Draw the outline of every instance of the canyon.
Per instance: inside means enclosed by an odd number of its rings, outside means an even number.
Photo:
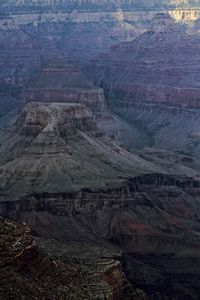
[[[115,294],[95,285],[95,289],[104,297],[105,293],[112,293],[107,299],[153,299],[157,297],[164,299],[177,299],[177,295],[195,300],[199,293],[198,283],[200,274],[198,270],[199,252],[199,191],[200,187],[199,172],[200,161],[192,159],[187,155],[165,153],[157,159],[160,153],[152,152],[152,160],[149,152],[141,152],[137,155],[127,151],[108,138],[95,124],[95,119],[90,109],[82,104],[72,103],[48,103],[28,102],[15,123],[10,129],[1,129],[0,175],[0,215],[6,219],[12,219],[22,224],[29,224],[37,242],[43,248],[57,256],[62,251],[62,257],[68,255],[72,260],[73,256],[69,247],[70,242],[76,251],[76,256],[85,249],[95,260],[91,247],[99,248],[109,252],[110,247],[119,252],[117,262],[112,263],[105,273],[106,282],[115,285]],[[88,286],[86,299],[93,299],[94,292]],[[170,267],[166,272],[157,266],[158,262]],[[178,271],[174,270],[170,264],[177,265]],[[94,269],[96,261],[90,262]],[[121,274],[121,270],[126,271],[126,276]],[[85,298],[80,286],[81,297]],[[84,260],[79,262],[84,268]],[[107,262],[102,261],[102,269]],[[76,293],[72,291],[76,300]],[[117,258],[111,256],[110,260]]]
[[[149,137],[147,141],[146,146],[181,152],[199,157],[199,103],[200,96],[199,75],[199,49],[200,45],[198,37],[189,36],[182,25],[174,22],[172,18],[168,15],[158,14],[152,21],[152,26],[149,30],[133,40],[132,42],[123,43],[114,47],[106,54],[101,55],[97,58],[91,61],[91,67],[88,67],[88,73],[92,73],[96,80],[97,84],[104,88],[106,98],[112,110],[121,117],[129,121],[132,125],[143,129]]]
[[[153,300],[199,299],[200,261],[200,129],[200,8],[199,1],[180,0],[162,1],[153,0],[101,1],[29,0],[5,0],[0,5],[0,257],[0,298],[5,299],[64,299]]]
[[[4,1],[0,9],[1,17],[0,19],[1,63],[0,83],[6,87],[15,86],[20,87],[29,79],[31,74],[46,60],[48,56],[57,55],[62,55],[70,56],[81,61],[89,60],[96,55],[108,50],[112,45],[116,45],[123,41],[129,41],[147,31],[153,17],[159,13],[168,12],[179,23],[189,22],[188,30],[194,33],[199,31],[197,26],[199,13],[199,7],[198,2],[188,2],[181,3],[173,1],[169,6],[165,4],[170,2],[145,1],[139,3],[136,1],[113,1],[110,8],[107,1],[99,2],[92,1],[87,3],[79,1],[56,1],[55,3],[51,1],[28,1],[25,5],[23,1]],[[5,61],[7,68],[3,69]],[[81,33],[82,38],[79,37]]]

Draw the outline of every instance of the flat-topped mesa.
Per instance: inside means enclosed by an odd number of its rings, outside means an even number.
[[[163,169],[127,151],[115,144],[98,129],[92,114],[88,107],[75,103],[71,104],[65,103],[35,103],[28,103],[14,126],[1,132],[0,137],[1,148],[0,149],[0,186],[5,193],[0,200],[7,199],[20,199],[22,196],[34,193],[41,193],[48,192],[57,193],[81,190],[84,188],[98,188],[107,186],[110,183],[121,183],[128,178],[143,174],[156,173],[162,173]]]
[[[23,111],[22,115],[19,118],[17,124],[19,127],[21,134],[26,136],[26,138],[32,140],[30,146],[26,150],[26,154],[36,154],[43,155],[44,153],[54,155],[63,153],[70,154],[71,152],[70,148],[67,144],[68,141],[72,139],[76,139],[79,130],[87,132],[95,129],[92,112],[87,107],[80,104],[62,104],[52,103],[48,104],[44,103],[38,103],[28,103]]]
[[[18,120],[18,125],[22,126],[24,132],[29,132],[33,129],[33,135],[37,135],[41,130],[48,131],[55,131],[59,129],[63,129],[66,124],[71,126],[74,122],[79,129],[85,129],[86,119],[88,122],[87,127],[93,119],[93,115],[89,108],[83,105],[75,103],[51,103],[29,102],[25,107],[21,115]]]
[[[73,62],[69,61],[65,63],[56,59],[55,59],[48,62],[42,69],[36,80],[33,79],[33,81],[28,87],[24,89],[22,97],[25,103],[30,102],[46,102],[50,103],[54,102],[61,103],[78,103],[83,104],[89,107],[96,115],[100,115],[106,112],[106,108],[104,94],[103,89],[97,88],[87,79],[85,75],[79,67]]]

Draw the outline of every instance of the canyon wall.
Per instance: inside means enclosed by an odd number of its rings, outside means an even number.
[[[108,248],[113,247],[121,253],[116,260],[116,256],[102,261],[102,249],[100,253],[101,259],[91,263],[96,275],[100,274],[107,284],[103,286],[100,280],[89,285],[85,290],[88,295],[100,295],[109,299],[152,299],[158,295],[161,299],[176,299],[177,295],[193,299],[199,292],[199,270],[193,262],[199,260],[199,232],[200,226],[199,215],[200,211],[199,200],[200,179],[199,172],[200,161],[189,156],[167,153],[155,153],[140,152],[134,154],[127,151],[100,132],[90,109],[83,105],[74,103],[47,103],[29,102],[25,107],[14,125],[8,129],[2,130],[0,136],[1,145],[0,152],[0,215],[5,218],[13,219],[21,223],[28,223],[33,233],[44,247],[48,247],[58,255],[60,247],[65,254],[68,248],[65,244],[75,243],[76,253],[67,257],[77,256],[78,245],[83,249],[83,245]],[[168,272],[159,267],[158,262],[171,266]],[[83,265],[92,266],[90,261],[80,260]],[[21,266],[23,259],[23,254],[17,262]],[[84,282],[80,279],[80,287],[87,279],[84,275]],[[77,289],[72,288],[71,293],[76,294]],[[177,265],[178,271],[173,268],[173,263]],[[93,253],[89,248],[90,260]],[[164,287],[167,280],[168,288]],[[122,270],[128,275],[127,279]],[[17,279],[20,274],[15,274]]]
[[[92,299],[99,296],[111,300],[127,299],[199,299],[199,280],[200,180],[200,163],[199,159],[200,147],[200,81],[200,41],[198,34],[199,5],[198,1],[83,1],[4,1],[1,6],[0,31],[0,74],[2,114],[9,114],[13,110],[20,114],[13,126],[0,130],[0,215],[31,226],[32,232],[42,244],[49,243],[58,253],[65,243],[79,245],[113,248],[120,251],[120,255],[105,256],[102,263],[102,251],[88,273],[88,260],[82,260],[85,269],[72,272],[75,285],[77,278],[83,289],[78,296],[79,289],[67,281],[73,296],[89,299],[89,292]],[[50,262],[44,266],[51,279],[57,270],[56,283],[60,288],[62,298],[66,291],[60,283],[60,278],[69,278],[64,265],[64,275],[59,272],[61,265],[56,261],[53,268]],[[29,257],[33,252],[22,248],[14,261],[25,273],[24,262],[30,263]],[[104,132],[113,133],[108,137]],[[90,260],[93,252],[89,249]],[[118,136],[117,144],[113,141]]]
[[[23,90],[21,95],[22,101],[24,105],[28,102],[43,102],[50,103],[54,102],[61,103],[76,103],[83,104],[87,106],[97,115],[101,115],[106,114],[107,111],[103,89],[95,87],[92,82],[88,80],[85,74],[77,64],[73,62],[68,62],[65,60],[54,59],[46,63],[42,68],[39,73],[34,76],[35,80],[32,79],[30,83]]]
[[[51,245],[54,237],[61,242],[92,243],[103,246],[105,242],[122,249],[123,253],[121,260],[122,265],[133,285],[144,291],[145,295],[143,299],[150,299],[159,295],[160,299],[182,299],[187,296],[194,300],[199,293],[199,287],[197,283],[200,275],[198,270],[199,252],[199,183],[192,180],[175,177],[162,176],[158,174],[132,179],[120,187],[94,191],[86,189],[79,193],[33,194],[18,201],[12,201],[0,202],[1,215],[29,224],[35,235],[51,239]],[[122,279],[118,280],[119,269],[115,267],[106,271],[105,280],[115,288],[114,299],[124,299],[121,289],[116,290],[116,283],[119,288]],[[166,269],[160,269],[160,263],[166,265]],[[140,299],[138,293],[135,297],[129,299]],[[173,269],[174,263],[178,269]],[[195,259],[196,263],[192,264]]]
[[[110,300],[129,299],[145,299],[144,293],[133,288],[122,271],[120,262],[114,259],[113,255],[118,253],[111,250],[104,250],[107,257],[100,257],[101,249],[93,247],[82,247],[79,260],[73,259],[73,255],[66,257],[72,250],[74,246],[66,246],[66,255],[64,256],[57,245],[57,258],[54,253],[49,254],[42,249],[42,243],[34,240],[27,225],[20,225],[14,222],[0,218],[0,226],[1,248],[0,255],[1,259],[0,268],[0,275],[1,279],[0,286],[0,295],[2,300],[10,298],[18,299],[22,297],[30,297],[35,300],[39,297],[46,299],[65,299],[70,297],[70,299],[94,299],[94,298]],[[93,251],[93,259],[85,259],[84,256],[89,251]]]
[[[199,56],[200,42],[198,37],[193,37],[189,35],[181,24],[177,24],[169,15],[159,14],[152,21],[152,25],[149,31],[142,34],[131,42],[123,43],[117,46],[112,47],[111,51],[92,60],[88,66],[88,73],[93,75],[96,79],[96,83],[103,87],[105,91],[106,99],[111,109],[120,116],[129,122],[136,128],[142,129],[149,136],[149,140],[146,144],[146,146],[178,151],[199,157],[199,136],[198,129],[199,125],[200,93],[199,77],[200,71],[200,60]]]
[[[34,80],[34,76],[51,57],[71,58],[79,61],[84,64],[87,61],[101,53],[108,51],[110,47],[126,41],[131,41],[136,37],[145,32],[151,27],[152,19],[159,13],[167,12],[179,23],[185,23],[189,32],[194,34],[198,34],[199,30],[198,20],[199,12],[198,2],[181,1],[171,1],[169,6],[169,1],[108,1],[49,1],[2,1],[0,8],[1,15],[0,22],[0,63],[1,67],[0,76],[0,83],[8,98],[14,97],[14,101],[18,103],[21,99],[19,91],[29,84],[31,80]],[[45,93],[40,96],[47,97]]]

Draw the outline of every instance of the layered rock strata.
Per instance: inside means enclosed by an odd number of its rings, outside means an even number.
[[[159,14],[154,19],[151,30],[143,34],[131,42],[122,44],[116,47],[113,47],[110,53],[100,56],[98,59],[91,62],[92,65],[96,64],[96,70],[93,66],[88,68],[89,72],[93,72],[97,82],[103,86],[105,90],[106,98],[112,110],[127,121],[131,123],[133,127],[138,128],[146,134],[146,146],[178,151],[197,156],[199,151],[198,139],[199,113],[200,104],[199,100],[200,94],[200,89],[198,80],[200,67],[199,55],[200,39],[189,36],[180,24],[175,24],[173,20],[167,15]],[[137,134],[134,139],[138,140]]]
[[[198,270],[199,254],[199,181],[183,178],[154,175],[147,175],[130,181],[122,186],[114,187],[104,190],[99,189],[95,191],[88,189],[78,193],[53,193],[33,194],[16,201],[1,201],[0,206],[2,215],[30,224],[34,234],[51,239],[55,238],[61,242],[72,241],[79,243],[94,243],[102,245],[108,242],[122,249],[124,255],[121,261],[129,279],[135,287],[143,290],[147,296],[143,299],[150,299],[158,296],[162,299],[182,299],[186,296],[196,300],[200,293],[198,284],[200,275]],[[117,278],[108,271],[105,278],[110,285],[114,281],[113,285],[116,290]],[[118,273],[117,268],[112,266],[114,274]],[[163,269],[160,264],[164,265],[167,269]],[[174,270],[173,265],[178,266]]]
[[[83,61],[107,50],[112,46],[124,41],[129,41],[144,32],[148,30],[152,19],[156,14],[168,11],[177,21],[185,21],[191,23],[189,27],[190,32],[194,22],[198,20],[199,12],[199,7],[198,3],[174,3],[154,1],[134,2],[124,1],[104,2],[87,2],[72,1],[51,3],[45,2],[29,2],[3,1],[0,10],[1,14],[0,25],[1,30],[0,34],[1,38],[1,55],[2,67],[0,75],[0,82],[5,84],[21,86],[25,84],[30,74],[48,58],[54,55],[59,55],[63,56],[70,55]],[[6,6],[9,10],[4,10]],[[195,29],[195,25],[193,29],[196,33]]]
[[[61,103],[78,103],[83,104],[89,107],[92,111],[98,115],[106,114],[107,111],[105,101],[103,89],[97,88],[88,80],[83,72],[79,66],[72,61],[65,62],[62,60],[56,59],[52,59],[42,67],[41,71],[31,79],[31,83],[23,90],[22,95],[23,101],[24,103],[31,102],[35,101],[36,102],[40,101],[49,103],[54,102]],[[33,79],[38,78],[35,80]]]
[[[67,245],[65,250],[61,255],[57,245],[57,251],[50,255],[38,246],[30,234],[30,230],[27,225],[20,225],[10,221],[0,218],[0,246],[1,244],[0,255],[1,259],[0,266],[0,295],[2,300],[13,298],[16,299],[26,298],[35,299],[66,299],[100,299],[117,300],[122,298],[127,299],[144,299],[144,293],[133,288],[126,278],[121,269],[120,262],[111,257],[115,251],[94,248],[93,253],[93,259],[86,259],[81,251],[92,251],[92,249],[84,247],[80,250],[79,257],[76,249],[76,256],[70,252],[70,247]],[[108,258],[99,257],[99,253],[104,251]]]
[[[20,197],[34,191],[45,192],[62,192],[78,190],[82,187],[94,187],[104,186],[114,179],[119,182],[131,174],[139,174],[160,171],[160,167],[148,162],[137,156],[130,153],[114,143],[100,131],[96,125],[95,120],[90,109],[80,104],[48,103],[41,103],[33,102],[28,103],[15,125],[8,130],[2,130],[1,141],[1,179],[2,197],[7,198],[9,193],[11,199]]]
[[[97,128],[91,111],[85,106],[78,104],[40,103],[33,102],[27,104],[16,124],[9,132],[5,130],[1,133],[0,178],[0,214],[6,218],[10,218],[29,224],[34,234],[41,238],[55,239],[63,243],[68,242],[95,244],[99,246],[105,245],[113,245],[124,252],[121,260],[133,286],[143,290],[144,294],[139,293],[140,297],[146,297],[150,299],[158,294],[161,299],[176,299],[177,295],[181,297],[193,297],[200,294],[197,282],[199,274],[195,267],[188,269],[188,261],[198,260],[199,246],[199,189],[200,185],[198,168],[200,162],[184,155],[170,156],[168,152],[154,155],[148,152],[133,154],[116,145]],[[111,268],[105,272],[105,281],[115,289],[113,299],[123,299],[122,288],[123,277],[119,278],[120,270],[117,265],[111,263]],[[166,264],[171,262],[171,256],[177,265],[183,261],[186,267],[185,273],[181,268],[177,273],[171,267],[172,276],[157,268],[155,264],[158,260]],[[176,278],[168,282],[170,287],[166,290],[163,282],[169,278]],[[154,276],[151,281],[145,278],[147,273]],[[143,260],[148,256],[152,257],[150,264]],[[142,270],[135,273],[133,265]],[[189,274],[191,276],[186,280],[181,279]],[[138,294],[134,292],[137,300]]]

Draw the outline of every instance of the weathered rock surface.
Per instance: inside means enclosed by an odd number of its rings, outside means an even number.
[[[198,38],[189,36],[180,24],[176,24],[168,15],[160,14],[154,18],[151,31],[146,32],[131,42],[122,44],[113,48],[109,54],[100,56],[99,59],[92,61],[92,66],[96,63],[96,71],[94,67],[88,69],[96,76],[96,80],[105,88],[106,98],[112,110],[127,121],[132,123],[135,128],[140,128],[146,135],[146,146],[178,151],[197,156],[199,155],[199,151],[198,128],[199,128],[200,88],[198,79],[200,72],[200,60],[199,56],[200,42]],[[139,140],[136,134],[135,139]]]
[[[174,1],[145,1],[141,2],[135,1],[64,1],[49,2],[45,1],[40,2],[30,1],[25,3],[17,1],[3,1],[5,5],[0,7],[1,11],[0,29],[1,45],[1,55],[2,67],[0,75],[0,80],[5,84],[16,85],[22,85],[30,75],[30,70],[32,72],[48,58],[53,55],[59,55],[64,56],[69,54],[83,61],[109,49],[111,45],[115,45],[123,41],[129,41],[147,30],[152,19],[158,12],[168,11],[177,21],[190,21],[194,23],[198,19],[199,13],[199,2],[185,2],[181,3]],[[8,3],[8,11],[4,9]],[[8,68],[4,68],[5,63]],[[191,24],[189,28],[191,31]]]
[[[55,238],[61,242],[72,241],[80,243],[95,243],[100,246],[109,242],[121,249],[124,254],[122,261],[128,277],[134,286],[144,291],[147,297],[143,299],[151,299],[159,296],[159,299],[181,299],[188,298],[197,300],[200,294],[199,287],[199,250],[200,246],[199,239],[199,182],[190,179],[155,175],[149,175],[131,180],[122,186],[116,188],[112,187],[97,191],[87,190],[77,193],[53,193],[33,194],[18,201],[6,202],[0,202],[1,214],[19,221],[29,223],[34,233],[42,237],[51,239]],[[113,277],[107,274],[106,281],[111,284]]]
[[[161,105],[146,105],[136,104],[131,107],[122,109],[121,106],[116,106],[116,111],[127,120],[137,125],[134,125],[144,130],[149,138],[146,142],[146,145],[158,149],[164,149],[170,151],[175,151],[184,155],[189,155],[192,161],[195,157],[199,158],[200,150],[200,137],[199,133],[200,119],[200,114],[199,110],[186,109],[175,107],[169,107]],[[152,152],[156,153],[152,148]]]
[[[66,62],[62,60],[56,59],[52,59],[42,67],[40,73],[36,75],[31,79],[31,83],[23,90],[22,94],[23,102],[27,103],[28,102],[38,101],[50,103],[52,102],[63,103],[78,103],[83,104],[89,107],[97,116],[99,115],[106,114],[107,111],[103,89],[98,88],[93,85],[86,77],[86,76],[78,65],[71,61]]]
[[[133,288],[126,278],[124,273],[122,272],[120,262],[114,259],[113,255],[120,255],[114,250],[95,247],[83,246],[79,249],[79,245],[62,245],[61,251],[59,247],[61,247],[56,241],[50,241],[51,247],[47,246],[45,247],[51,254],[51,256],[39,247],[30,234],[30,229],[25,225],[20,225],[10,221],[0,218],[0,279],[0,296],[2,300],[27,298],[32,299],[99,299],[117,300],[120,299],[145,299],[143,292]],[[92,258],[86,255],[88,253],[93,254]],[[41,239],[39,244],[43,245],[44,243]],[[56,251],[51,249],[56,245]]]
[[[199,56],[200,40],[192,37],[185,33],[184,29],[180,24],[176,24],[168,15],[160,14],[154,18],[151,29],[132,41],[112,48],[108,54],[100,56],[96,63],[97,80],[105,84],[106,88],[111,92],[115,90],[119,92],[118,97],[120,101],[141,103],[158,103],[182,107],[199,108],[199,85],[198,78],[200,61]],[[92,66],[95,62],[96,61],[92,61]],[[90,71],[94,70],[93,66]]]
[[[79,65],[73,61],[58,59],[60,58],[55,58],[44,64],[40,71],[33,75],[30,81],[22,91],[21,96],[22,99],[21,104],[22,108],[26,103],[40,100],[41,102],[48,103],[55,102],[55,98],[57,103],[78,103],[83,104],[90,108],[94,114],[97,125],[100,130],[113,139],[120,145],[130,148],[138,147],[145,144],[146,139],[149,139],[144,132],[138,128],[133,127],[125,121],[114,114],[108,108],[103,89],[95,86],[87,77],[85,73]],[[144,135],[144,141],[140,138]],[[136,140],[135,136],[139,137]]]
[[[30,193],[56,192],[67,192],[80,189],[83,187],[102,187],[114,181],[121,182],[129,176],[162,171],[160,167],[153,164],[135,155],[130,153],[114,143],[99,130],[96,124],[91,111],[87,107],[80,104],[46,103],[31,102],[33,103],[28,103],[15,125],[9,129],[2,130],[1,141],[1,152],[0,159],[1,169],[0,173],[1,195],[3,198],[18,199]]]
[[[24,256],[20,257],[20,270],[13,269],[15,281],[8,284],[20,289],[27,284],[35,296],[37,288],[48,299],[47,287],[53,288],[52,295],[59,288],[58,299],[66,299],[65,291],[77,299],[98,299],[102,297],[109,299],[161,299],[168,300],[196,299],[200,298],[199,281],[200,180],[199,141],[199,90],[199,37],[187,35],[186,27],[162,13],[157,14],[161,7],[158,2],[148,1],[147,13],[140,10],[147,6],[147,2],[139,3],[133,7],[133,3],[108,2],[68,2],[68,6],[43,0],[35,4],[19,1],[8,16],[4,7],[0,22],[1,51],[0,60],[1,68],[0,83],[13,103],[23,94],[23,104],[27,103],[14,126],[0,131],[0,214],[5,217],[28,223],[42,245],[57,255],[60,248],[67,256],[64,262],[56,262],[56,267],[52,267],[49,257],[46,261],[31,258],[30,269],[24,269]],[[183,1],[173,1],[169,6],[162,2],[174,19],[189,23],[190,33],[198,33],[198,3]],[[135,40],[112,48],[112,54],[100,55],[88,69],[96,78],[97,89],[86,77],[84,72],[74,61],[74,56],[82,61],[122,41],[128,41],[142,32]],[[122,251],[121,265],[109,254],[97,249],[98,264],[90,244],[100,247],[113,245]],[[83,243],[91,257],[83,263],[82,258],[77,272],[77,263],[68,263],[72,252],[78,249],[77,242],[83,249]],[[19,297],[3,282],[2,297]],[[75,245],[70,252],[65,244],[73,241]],[[60,63],[58,59],[49,61],[51,57],[64,58],[65,63]],[[130,149],[131,153],[119,145],[119,140]],[[73,62],[65,57],[70,53],[73,57]],[[109,106],[105,104],[103,86]],[[121,268],[125,271],[132,285],[127,280]],[[43,273],[47,269],[47,280]],[[118,140],[116,145],[111,138]],[[77,4],[79,9],[73,10]],[[142,292],[132,287],[140,288]],[[29,251],[25,259],[29,258]]]
[[[14,95],[14,104],[18,100],[22,100],[19,96],[19,90],[27,85],[35,72],[37,73],[41,66],[53,56],[65,58],[70,56],[83,63],[101,53],[109,50],[111,46],[116,45],[124,41],[131,41],[137,36],[147,31],[151,23],[152,18],[159,12],[168,11],[171,16],[178,22],[189,22],[188,31],[194,34],[198,33],[199,7],[198,1],[193,2],[183,1],[101,1],[28,1],[13,1],[5,0],[0,3],[0,84],[6,92],[5,94],[7,101]],[[96,92],[94,92],[93,97],[97,97]],[[9,89],[13,89],[12,95]],[[12,103],[10,109],[15,105]]]
[[[100,246],[108,243],[114,245],[123,251],[124,255],[122,261],[129,277],[135,287],[142,288],[148,300],[159,295],[160,299],[172,299],[180,295],[180,299],[199,295],[199,287],[197,283],[199,275],[195,268],[188,269],[187,262],[185,274],[182,269],[175,275],[172,269],[174,281],[170,282],[169,289],[165,290],[164,280],[168,278],[169,274],[155,267],[154,255],[160,257],[161,261],[166,257],[165,265],[172,255],[177,266],[181,261],[189,262],[198,259],[200,245],[199,240],[199,217],[200,213],[199,200],[199,168],[200,162],[189,157],[176,154],[170,156],[168,152],[158,153],[152,158],[152,154],[147,152],[139,152],[135,155],[117,146],[101,133],[95,124],[92,112],[85,106],[79,104],[39,103],[33,102],[27,104],[16,124],[10,132],[4,130],[1,136],[0,197],[0,215],[21,222],[25,222],[30,225],[34,234],[42,238],[55,239],[61,242],[91,243]],[[112,285],[115,291],[114,299],[127,299],[120,296],[123,289],[120,283],[125,280],[119,278],[120,270],[114,265],[105,274],[105,279],[108,284]],[[142,263],[147,271],[153,274],[152,282],[146,279],[145,271],[135,272],[132,266],[133,262],[137,262],[136,267]],[[153,255],[152,266],[142,260],[148,255]],[[191,273],[186,281],[181,279]],[[164,281],[158,281],[161,275]],[[139,295],[144,298],[144,293]]]

